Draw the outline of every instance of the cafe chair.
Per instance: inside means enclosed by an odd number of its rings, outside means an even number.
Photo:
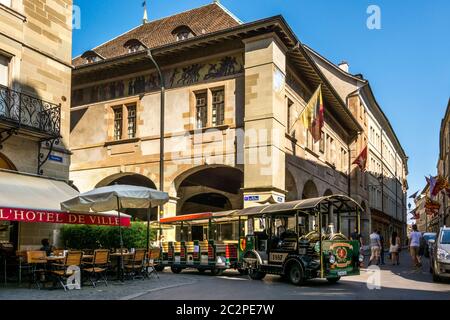
[[[25,251],[17,251],[16,253],[18,272],[18,283],[20,287],[22,283],[23,274],[29,275],[31,271],[32,266],[28,264],[27,259],[27,252]]]
[[[30,267],[30,283],[29,288],[34,284],[40,291],[41,285],[45,279],[46,274],[47,270],[46,268],[47,260],[47,253],[44,251],[27,251],[27,263]]]
[[[161,252],[159,248],[154,248],[156,249],[150,249],[150,251],[148,254],[148,260],[145,264],[144,269],[144,274],[149,280],[151,275],[155,275],[159,280],[159,276],[156,270],[156,268],[157,264],[154,262],[160,260],[160,256]]]
[[[127,264],[124,264],[125,274],[127,276],[131,276],[133,280],[139,278],[143,280],[145,279],[145,277],[143,273],[144,266],[146,253],[146,249],[137,249],[134,253],[134,254],[127,262]]]
[[[75,266],[80,268],[82,259],[82,251],[69,251],[66,256],[63,264],[54,263],[53,266],[57,269],[51,271],[51,274],[55,276],[66,292],[70,285],[67,284],[67,279],[75,274],[75,272],[71,267]]]
[[[109,257],[110,251],[106,249],[100,249],[94,251],[94,257],[92,262],[84,262],[83,272],[89,276],[89,280],[95,289],[97,283],[104,282],[106,286],[108,285],[106,273],[107,273],[109,265]]]

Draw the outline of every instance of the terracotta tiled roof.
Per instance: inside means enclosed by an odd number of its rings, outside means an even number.
[[[93,49],[94,52],[107,59],[127,54],[128,52],[124,45],[129,39],[137,39],[150,48],[168,44],[176,42],[176,37],[172,33],[175,28],[182,26],[186,26],[190,28],[195,35],[207,34],[236,26],[240,24],[236,19],[219,4],[214,3],[174,15],[144,24],[112,40]],[[78,66],[85,63],[84,59],[80,57],[76,57],[73,61],[73,66]]]

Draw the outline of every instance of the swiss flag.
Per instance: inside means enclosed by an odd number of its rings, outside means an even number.
[[[367,160],[368,156],[368,147],[366,146],[361,153],[353,163],[353,164],[358,165],[358,166],[362,172],[366,171]]]

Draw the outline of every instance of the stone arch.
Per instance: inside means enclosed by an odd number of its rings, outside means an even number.
[[[299,200],[299,197],[297,185],[296,181],[294,177],[291,173],[290,170],[286,169],[285,174],[285,190],[287,191],[286,198],[286,202],[292,201]]]
[[[191,211],[195,208],[201,212],[208,211],[213,212],[234,209],[240,209],[243,205],[242,189],[244,176],[242,170],[234,167],[222,165],[213,165],[211,166],[201,166],[189,169],[179,175],[174,181],[171,188],[176,190],[176,194],[178,198],[177,209],[177,214],[188,214],[182,210],[188,208],[189,213],[196,213]]]
[[[326,196],[324,197],[329,196],[330,196],[334,194],[332,190],[330,189],[326,189],[326,191],[325,191],[323,196]]]
[[[155,183],[149,178],[143,175],[130,172],[128,173],[122,173],[114,174],[105,178],[98,183],[95,187],[96,188],[113,185],[115,183],[123,185],[128,185],[141,186],[156,189]]]
[[[189,214],[203,212],[217,212],[230,210],[232,209],[232,205],[228,197],[220,193],[199,193],[190,197],[183,202],[180,206],[180,212],[183,214]]]
[[[316,185],[313,181],[314,180],[309,180],[305,183],[302,194],[302,199],[306,199],[319,197],[318,189]]]
[[[4,154],[0,153],[0,169],[4,169],[8,170],[17,171],[17,169],[11,160],[7,157]]]

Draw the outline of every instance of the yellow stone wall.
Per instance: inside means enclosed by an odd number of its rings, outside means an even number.
[[[70,156],[67,151],[69,147],[70,125],[72,27],[72,0],[12,0],[11,8],[0,4],[0,53],[10,58],[10,64],[9,87],[17,91],[22,92],[57,105],[61,104],[61,130],[62,140],[53,154],[63,158],[63,163],[49,162],[43,166],[44,175],[64,179],[69,179]],[[18,134],[4,143],[1,152],[19,171],[37,174],[38,141]],[[50,238],[52,242],[58,241],[58,225],[21,224],[19,228],[19,242],[22,249],[39,248],[41,238]]]

